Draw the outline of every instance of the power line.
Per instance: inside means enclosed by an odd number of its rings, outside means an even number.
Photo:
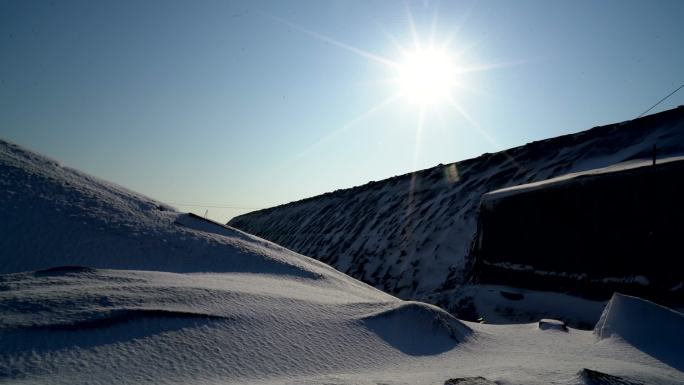
[[[182,206],[194,207],[211,208],[237,209],[244,210],[258,210],[263,208],[253,207],[249,207],[227,206],[210,204],[194,203],[184,203],[167,201],[166,203],[173,205]]]
[[[667,99],[681,89],[684,88],[684,84],[683,84],[676,89],[660,100],[655,104],[645,111],[638,116],[636,117],[638,118],[642,117],[644,115],[661,103]]]

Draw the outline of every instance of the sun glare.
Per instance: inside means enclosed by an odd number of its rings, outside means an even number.
[[[442,101],[446,101],[450,98],[452,90],[456,83],[456,69],[453,59],[444,51],[433,49],[419,49],[415,51],[405,53],[404,62],[398,66],[398,81],[402,95],[411,101],[422,105],[431,104]]]
[[[473,64],[467,53],[477,45],[467,44],[459,38],[459,46],[453,47],[456,30],[439,37],[437,25],[438,11],[434,11],[429,37],[422,40],[407,2],[406,8],[411,40],[401,42],[385,31],[388,42],[393,45],[398,57],[392,58],[340,41],[286,20],[277,19],[289,27],[296,29],[319,40],[383,66],[387,69],[387,76],[370,83],[393,87],[389,96],[360,114],[334,133],[336,134],[402,99],[415,107],[417,119],[414,158],[414,166],[417,161],[421,138],[428,114],[435,113],[441,117],[444,112],[448,112],[452,109],[494,144],[493,139],[477,122],[460,103],[464,92],[476,92],[469,83],[468,73],[486,71],[509,64]],[[449,175],[450,180],[458,180],[458,175]],[[406,110],[405,106],[401,106],[402,111]]]

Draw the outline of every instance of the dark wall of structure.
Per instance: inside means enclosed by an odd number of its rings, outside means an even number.
[[[561,290],[590,297],[608,299],[614,290],[667,301],[684,302],[684,291],[681,286],[684,281],[684,160],[655,165],[608,173],[582,176],[519,192],[495,193],[484,197],[480,208],[478,229],[471,252],[473,264],[472,277],[477,282],[502,284],[540,289]]]

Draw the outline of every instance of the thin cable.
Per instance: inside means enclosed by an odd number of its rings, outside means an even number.
[[[684,84],[683,84],[663,98],[655,104],[638,116],[635,118],[640,118],[658,105],[667,99],[681,89],[684,88]]]
[[[209,208],[219,208],[230,209],[253,210],[258,210],[263,208],[251,207],[245,207],[229,206],[213,205],[201,204],[191,203],[187,203],[173,202],[167,201],[166,203],[173,205],[182,206],[196,207]]]

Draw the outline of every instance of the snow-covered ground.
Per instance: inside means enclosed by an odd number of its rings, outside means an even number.
[[[298,384],[439,384],[450,378],[480,376],[507,384],[582,384],[577,373],[586,368],[651,384],[674,384],[684,382],[681,360],[677,361],[678,351],[658,350],[645,354],[617,334],[604,338],[607,328],[601,327],[601,335],[579,330],[541,330],[536,324],[484,325],[462,322],[427,304],[400,301],[371,288],[358,286],[351,282],[256,273],[173,273],[121,270],[69,269],[1,275],[0,307],[3,315],[0,331],[0,377],[10,383],[79,384],[181,384],[287,383]],[[661,317],[621,317],[625,308],[616,315],[607,315],[611,325],[625,323],[637,328],[658,328]],[[665,343],[679,331],[668,330],[657,337]],[[657,306],[639,304],[638,313]],[[682,328],[682,314],[675,322]]]
[[[184,214],[138,194],[65,167],[11,143],[0,141],[0,378],[0,383],[34,384],[443,384],[447,379],[480,376],[504,384],[590,384],[585,368],[632,381],[653,384],[684,383],[679,332],[684,326],[683,315],[644,301],[620,297],[606,308],[597,332],[538,328],[538,324],[496,325],[462,322],[436,306],[397,299],[317,261],[228,227]],[[477,298],[493,306],[499,294],[493,286],[492,295]],[[647,344],[633,336],[653,328]],[[560,305],[547,303],[551,315]],[[538,303],[533,294],[523,293]]]
[[[606,305],[606,301],[596,301],[562,293],[517,288],[500,285],[479,284],[471,285],[440,293],[428,298],[429,302],[437,304],[453,314],[466,319],[475,319],[480,318],[489,324],[529,323],[544,318],[549,318],[561,320],[573,327],[589,331],[599,319],[602,312]]]

